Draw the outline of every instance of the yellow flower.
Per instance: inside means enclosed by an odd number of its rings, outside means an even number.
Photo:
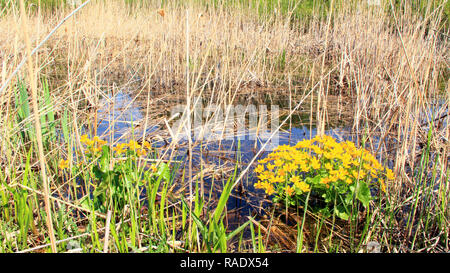
[[[102,151],[102,148],[100,147],[92,147],[92,151],[93,153],[97,153]]]
[[[274,161],[274,163],[276,167],[280,167],[284,164],[283,160],[278,159]]]
[[[267,180],[269,177],[268,172],[262,172],[262,173],[258,175],[258,179],[263,180]]]
[[[116,147],[113,148],[113,150],[118,154],[116,155],[120,155],[126,151],[126,147],[124,143],[120,143],[122,144],[117,144]]]
[[[264,189],[263,184],[263,182],[261,181],[259,181],[255,183],[254,186],[256,189]]]
[[[338,180],[345,180],[347,173],[348,175],[347,171],[342,168],[338,168],[340,169],[336,172],[336,176]]]
[[[286,151],[291,149],[292,148],[288,145],[282,145],[278,146],[278,147],[273,150],[275,151]]]
[[[363,168],[366,170],[370,171],[372,168],[373,167],[369,164],[365,163],[363,163]]]
[[[80,141],[83,145],[84,144],[88,146],[90,146],[94,145],[94,141],[89,139],[87,135],[85,134],[81,136]]]
[[[395,178],[395,176],[392,170],[388,168],[386,172],[386,178],[389,180],[394,180]]]
[[[58,165],[59,169],[63,170],[69,167],[69,163],[68,160],[60,159],[62,160],[60,160]]]
[[[386,186],[385,181],[395,179],[394,173],[389,168],[383,173],[383,167],[373,154],[363,148],[358,148],[350,141],[338,143],[333,137],[325,135],[317,135],[313,139],[300,141],[294,146],[282,145],[277,148],[264,159],[259,161],[260,165],[255,170],[259,179],[255,186],[265,190],[268,195],[273,193],[278,194],[285,191],[288,197],[296,192],[302,193],[311,191],[313,186],[302,180],[302,176],[312,178],[322,169],[328,173],[328,177],[322,178],[320,182],[321,186],[316,190],[321,190],[324,186],[328,188],[334,183],[338,182],[344,186],[353,184],[358,179],[378,179],[380,184],[380,189],[385,191]],[[274,188],[278,188],[280,184],[282,191],[276,193]],[[380,174],[383,174],[384,181],[380,179]]]
[[[328,177],[324,178],[320,181],[322,182],[320,183],[327,184],[331,182],[331,179]]]
[[[283,178],[286,174],[286,171],[284,169],[280,169],[279,168],[278,173],[279,176],[283,176]]]
[[[370,175],[374,178],[378,178],[378,174],[375,168],[373,168],[372,170],[371,168]]]
[[[360,179],[364,179],[366,177],[367,173],[363,170],[361,169],[359,173],[359,177]]]
[[[353,183],[353,180],[351,178],[347,177],[345,179],[345,183],[349,185]]]
[[[269,160],[268,158],[264,158],[266,159],[259,160],[258,163],[263,164],[267,163]]]
[[[300,149],[309,148],[311,146],[312,142],[311,140],[305,140],[298,142],[295,146],[295,147]]]
[[[97,136],[94,136],[93,142],[96,144],[98,145],[96,146],[102,146],[108,143],[106,142],[108,141],[105,141],[101,139]]]
[[[255,172],[258,173],[260,173],[264,171],[264,166],[263,165],[259,165],[255,168]]]
[[[280,176],[275,176],[271,178],[271,182],[274,183],[280,183],[284,182],[284,178]]]
[[[143,145],[147,150],[151,150],[152,148],[151,144],[149,142],[145,141],[144,140]]]
[[[309,166],[305,163],[303,163],[300,167],[301,171],[304,172],[308,172],[309,170]]]
[[[290,196],[294,193],[294,189],[292,187],[288,186],[285,188],[286,195],[289,196]]]
[[[300,182],[300,178],[297,176],[293,176],[290,180],[292,183],[297,184]]]
[[[313,151],[318,155],[323,154],[324,150],[317,146],[313,146],[315,147],[312,147]]]
[[[320,162],[317,158],[313,157],[315,158],[312,158],[311,165],[312,168],[318,170],[316,169],[320,169]]]
[[[156,173],[157,172],[157,168],[155,164],[152,164],[150,167],[150,168],[153,173]]]
[[[297,165],[293,163],[289,163],[291,164],[288,164],[288,168],[290,171],[291,172],[296,170],[297,169]]]
[[[82,143],[86,143],[90,140],[86,134],[85,134],[81,136],[80,141]]]
[[[386,186],[383,180],[379,180],[381,190],[384,192],[386,192]]]
[[[147,151],[144,149],[138,149],[137,151],[137,155],[140,156],[146,156],[147,155]]]
[[[270,195],[274,193],[274,189],[273,185],[269,183],[266,181],[257,181],[259,182],[255,183],[255,188],[258,189],[264,189],[267,195]]]
[[[266,190],[266,194],[268,195],[272,195],[275,191],[273,186],[272,184],[268,184],[265,189]]]
[[[136,141],[132,140],[130,140],[129,144],[128,142],[128,147],[132,150],[140,149],[141,148],[141,144],[140,146]]]
[[[296,169],[295,165],[288,163],[290,164],[285,164],[282,168],[286,173],[290,173],[292,171]]]
[[[303,192],[308,192],[310,191],[310,187],[306,182],[302,181],[303,182],[298,183],[298,188]]]

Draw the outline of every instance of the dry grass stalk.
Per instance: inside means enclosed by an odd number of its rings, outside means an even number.
[[[32,103],[37,145],[38,145],[38,149],[40,166],[40,170],[43,188],[46,217],[47,231],[50,239],[52,252],[57,253],[56,241],[53,226],[52,220],[51,205],[49,195],[49,188],[48,181],[43,144],[42,141],[42,134],[40,122],[39,111],[37,99],[37,88],[34,68],[33,65],[31,53],[31,43],[28,34],[28,26],[27,15],[25,11],[25,5],[23,0],[20,1],[20,6],[22,21],[22,29],[24,36],[26,46],[26,50],[28,62],[28,70],[30,82],[32,97]]]

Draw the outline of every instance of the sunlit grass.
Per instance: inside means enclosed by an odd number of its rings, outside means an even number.
[[[383,252],[443,252],[449,249],[448,117],[447,49],[449,2],[437,9],[443,1],[415,1],[412,7],[393,1],[395,16],[386,0],[383,10],[346,1],[163,1],[162,5],[147,1],[93,1],[63,25],[33,58],[34,73],[37,75],[39,117],[42,135],[36,134],[31,108],[30,81],[21,71],[0,95],[0,252],[27,252],[51,251],[43,201],[49,197],[58,252],[360,252],[370,242],[380,243]],[[186,99],[194,106],[196,97],[207,97],[208,106],[236,104],[235,97],[242,92],[250,100],[258,89],[271,99],[281,93],[279,90],[289,90],[289,112],[300,101],[310,105],[306,127],[315,125],[319,137],[305,136],[305,140],[292,147],[281,146],[257,165],[250,168],[244,179],[253,182],[276,200],[262,195],[260,201],[278,201],[257,208],[261,215],[252,214],[230,229],[227,204],[237,189],[233,186],[247,163],[240,159],[240,147],[232,152],[234,162],[221,155],[217,162],[203,162],[194,167],[184,163],[192,156],[192,146],[181,153],[181,162],[177,149],[186,147],[172,140],[164,118],[172,106]],[[0,75],[2,85],[25,55],[22,44],[24,26],[20,24],[17,1],[0,1]],[[119,119],[108,121],[111,127],[105,132],[98,132],[99,109],[114,117],[115,94],[132,90],[132,100],[145,100],[145,120],[127,121],[133,129],[115,140],[114,122],[124,122]],[[60,5],[64,1],[28,1],[29,28],[33,46],[48,34],[58,21],[74,8]],[[354,142],[338,142],[319,135],[333,119],[339,120],[342,109],[349,109]],[[51,194],[44,194],[39,159],[45,160]],[[160,128],[152,142],[141,133],[153,126]],[[204,176],[210,170],[213,183],[221,187],[204,187]],[[44,159],[38,154],[38,140],[44,145]],[[337,107],[339,116],[330,116],[331,107]],[[240,183],[243,192],[253,183]],[[214,153],[207,147],[201,153]],[[290,125],[299,126],[293,118]]]

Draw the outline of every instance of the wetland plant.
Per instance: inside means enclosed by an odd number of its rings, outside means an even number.
[[[391,169],[383,167],[377,159],[367,150],[363,148],[357,148],[352,142],[348,141],[339,143],[331,136],[324,135],[298,142],[295,146],[283,145],[278,147],[264,159],[260,160],[255,170],[258,174],[258,181],[254,186],[259,189],[264,189],[267,195],[272,195],[275,202],[282,202],[288,205],[294,205],[299,203],[306,204],[312,195],[321,199],[322,207],[315,207],[324,215],[329,217],[332,213],[344,220],[356,217],[354,207],[355,199],[365,208],[369,207],[369,203],[373,198],[370,189],[376,189],[386,192],[386,182],[394,180],[394,175]]]

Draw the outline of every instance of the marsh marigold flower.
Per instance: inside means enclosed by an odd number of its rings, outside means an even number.
[[[130,141],[128,144],[128,147],[132,150],[140,149],[141,148],[141,144],[140,146],[137,141],[131,140]]]
[[[63,170],[69,167],[69,163],[68,160],[60,159],[62,160],[60,160],[58,165],[59,169]]]
[[[263,165],[259,165],[255,168],[255,172],[258,173],[260,173],[264,171],[264,166]]]
[[[120,155],[124,153],[125,151],[126,153],[126,144],[122,143],[118,144],[112,149],[118,154],[116,155]]]
[[[85,142],[89,141],[89,139],[87,135],[85,134],[80,137],[80,142],[83,143],[87,143]]]
[[[309,186],[306,182],[302,181],[298,184],[298,188],[303,192],[309,192],[310,190],[310,184]]]
[[[290,181],[295,184],[299,183],[300,182],[300,178],[298,176],[295,176],[291,177]]]
[[[152,148],[151,144],[149,142],[145,141],[144,140],[143,145],[147,150],[151,150]]]
[[[274,183],[280,183],[284,182],[285,178],[284,180],[284,177],[278,176],[275,176],[271,177],[271,182]]]
[[[312,158],[311,165],[312,168],[315,169],[320,169],[320,161],[316,158]]]
[[[383,180],[379,180],[381,190],[384,192],[386,192],[386,186]]]
[[[138,149],[137,151],[137,155],[140,156],[146,156],[147,155],[147,151],[144,149]]]
[[[386,172],[386,178],[389,180],[394,180],[395,178],[395,176],[392,170],[391,169],[387,169]]]
[[[84,144],[88,146],[90,146],[94,145],[94,141],[88,138],[89,137],[85,134],[81,136],[80,141],[83,145]]]
[[[289,196],[293,195],[294,191],[294,189],[292,187],[288,186],[285,188],[286,195]]]

